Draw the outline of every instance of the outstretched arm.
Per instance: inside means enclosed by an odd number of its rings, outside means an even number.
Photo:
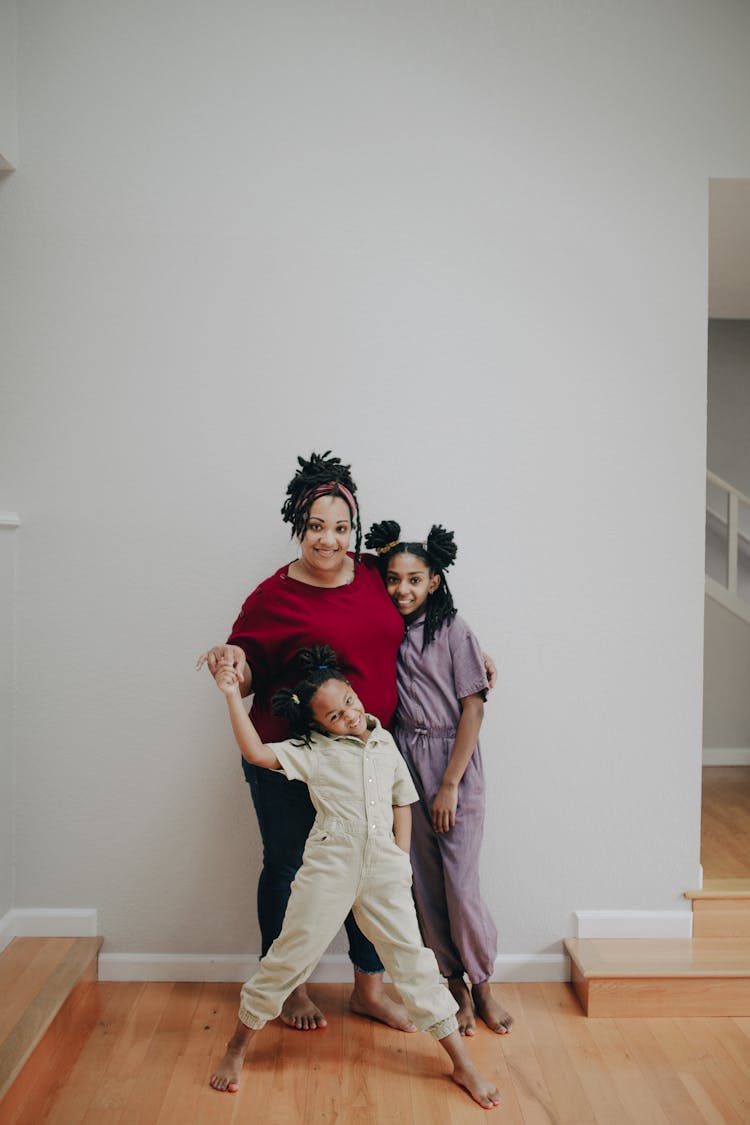
[[[453,747],[440,787],[433,803],[431,812],[433,828],[438,833],[448,832],[455,825],[458,793],[458,787],[476,747],[484,711],[484,702],[481,694],[473,694],[460,700],[462,710]]]
[[[238,674],[227,659],[219,662],[215,677],[216,684],[226,697],[233,730],[239,748],[244,758],[252,764],[273,770],[280,769],[280,763],[270,748],[263,743],[243,705]]]

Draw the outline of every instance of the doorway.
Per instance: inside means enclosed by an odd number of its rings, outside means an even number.
[[[703,771],[701,838],[701,861],[705,879],[750,879],[750,179],[713,179],[709,183],[708,387],[706,538],[706,582],[704,650]]]

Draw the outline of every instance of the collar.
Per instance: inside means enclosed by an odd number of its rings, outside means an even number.
[[[336,735],[332,736],[315,730],[315,740],[322,749],[343,745],[359,749],[368,746],[382,745],[388,743],[390,736],[376,717],[366,712],[368,727],[368,737],[366,743],[354,735]]]

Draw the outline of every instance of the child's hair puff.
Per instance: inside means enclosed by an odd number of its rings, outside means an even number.
[[[312,452],[308,461],[301,456],[297,457],[299,468],[287,487],[287,497],[281,509],[282,520],[291,525],[293,537],[303,538],[311,506],[320,495],[340,496],[347,503],[355,536],[355,559],[359,560],[362,538],[361,521],[356,493],[357,487],[352,477],[350,466],[342,463],[340,457],[332,456],[330,450],[320,454]]]
[[[453,531],[448,530],[439,524],[432,526],[424,542],[402,540],[400,526],[396,521],[387,520],[372,524],[365,538],[365,544],[368,549],[375,550],[379,557],[380,568],[385,579],[390,560],[397,554],[411,554],[423,560],[432,574],[441,577],[438,586],[428,598],[425,609],[425,621],[423,649],[431,642],[443,624],[455,617],[457,611],[444,572],[455,560],[457,552]]]
[[[348,682],[340,667],[338,656],[329,645],[316,645],[299,650],[295,658],[301,674],[301,678],[294,688],[282,688],[274,694],[271,703],[272,713],[286,720],[289,726],[290,736],[295,739],[300,739],[305,745],[309,745],[311,732],[316,728],[311,705],[313,697],[322,685],[332,679]]]

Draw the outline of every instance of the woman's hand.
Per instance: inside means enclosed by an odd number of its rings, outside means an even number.
[[[458,786],[443,781],[433,803],[431,811],[432,824],[435,832],[440,833],[446,833],[455,826],[458,794]]]
[[[222,664],[227,664],[234,670],[241,685],[245,682],[246,678],[247,663],[244,651],[239,646],[228,644],[214,646],[199,656],[196,665],[196,670],[200,670],[205,663],[216,680],[218,670]]]

